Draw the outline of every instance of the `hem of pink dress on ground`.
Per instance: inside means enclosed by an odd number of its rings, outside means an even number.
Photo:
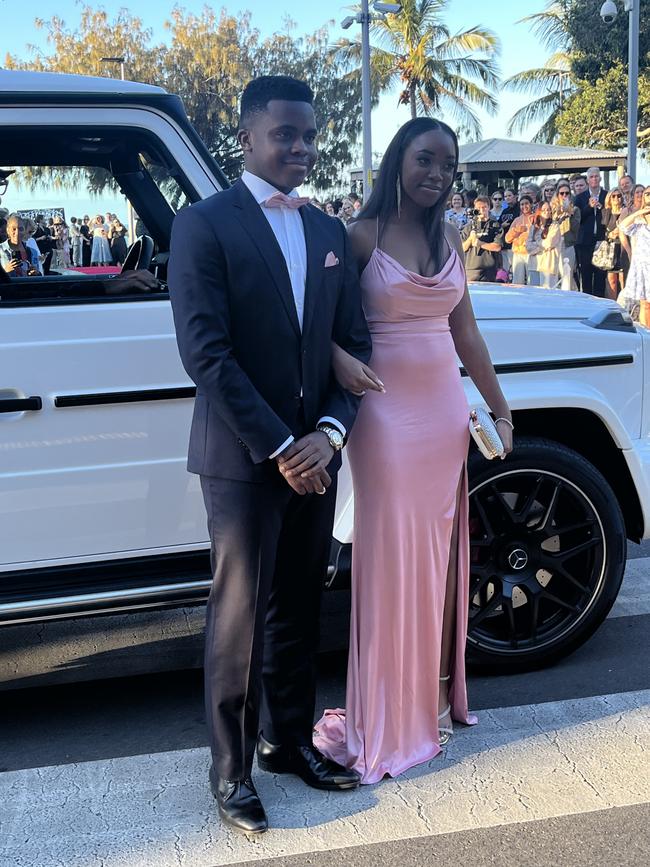
[[[420,753],[406,757],[401,755],[398,761],[383,761],[369,769],[360,756],[351,756],[348,751],[346,737],[346,712],[343,708],[326,709],[320,720],[315,724],[313,742],[317,749],[334,761],[359,773],[363,785],[377,784],[387,776],[394,778],[417,766],[428,762],[440,755],[442,748],[434,740]],[[469,726],[478,724],[478,717],[474,714],[468,713],[463,720],[453,720]]]

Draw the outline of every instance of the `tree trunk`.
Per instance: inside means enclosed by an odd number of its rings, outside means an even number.
[[[411,82],[409,86],[409,99],[411,114],[411,118],[414,119],[417,117],[416,98],[416,87],[415,82]]]

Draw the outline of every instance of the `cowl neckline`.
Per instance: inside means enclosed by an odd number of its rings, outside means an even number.
[[[392,256],[381,248],[377,246],[373,249],[367,268],[376,253],[391,263],[399,270],[417,283],[434,284],[439,282],[450,272],[458,257],[457,251],[452,246],[450,254],[440,270],[435,275],[429,276],[422,275],[408,269]]]

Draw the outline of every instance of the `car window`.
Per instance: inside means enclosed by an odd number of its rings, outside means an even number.
[[[0,167],[7,179],[0,214],[0,305],[74,303],[86,300],[144,299],[164,293],[171,224],[175,214],[198,198],[161,142],[149,133],[138,129],[81,129],[67,128],[60,130],[18,127],[10,130],[0,143]],[[136,251],[126,260],[132,246],[138,240],[139,268],[144,264],[161,282],[158,292],[117,278],[126,262],[132,265]]]

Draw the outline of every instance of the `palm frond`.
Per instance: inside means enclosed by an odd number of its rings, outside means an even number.
[[[558,90],[560,85],[561,78],[565,76],[569,75],[566,71],[548,67],[540,67],[540,68],[525,70],[514,75],[503,81],[503,86],[514,92],[525,94],[532,94],[540,92],[542,90]]]
[[[546,120],[550,114],[559,108],[559,92],[552,92],[532,101],[518,110],[510,119],[508,123],[507,130],[508,135],[512,135],[523,131],[531,124],[538,122],[542,119]]]
[[[544,46],[549,49],[559,48],[567,43],[568,35],[566,17],[562,8],[557,2],[551,2],[546,10],[526,16],[517,22],[530,25],[533,32]]]
[[[476,27],[451,35],[443,42],[436,44],[436,52],[442,56],[448,56],[453,53],[464,52],[478,52],[489,55],[499,52],[501,47],[499,38],[491,30]]]
[[[491,93],[465,77],[461,75],[453,74],[448,71],[443,82],[445,90],[449,91],[460,98],[465,103],[469,102],[479,106],[493,115],[498,110],[498,101]],[[429,86],[427,81],[425,87]]]
[[[498,73],[498,66],[492,61],[463,56],[461,57],[451,57],[443,61],[444,67],[452,70],[457,74],[477,79],[481,81],[484,85],[494,91],[498,89],[500,85],[500,79]]]

